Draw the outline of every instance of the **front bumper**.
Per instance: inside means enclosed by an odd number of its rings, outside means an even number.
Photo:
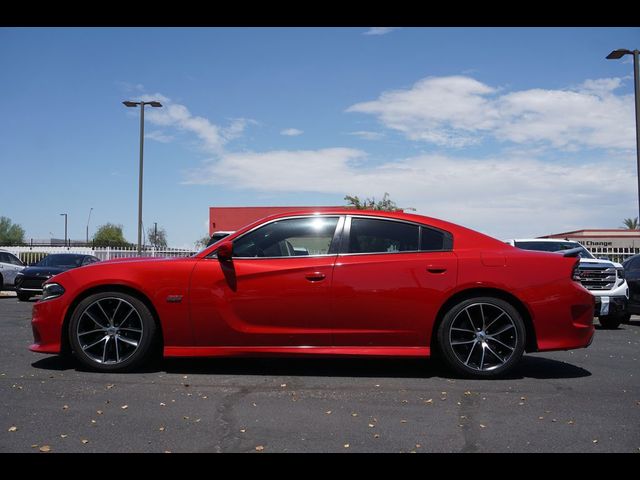
[[[595,301],[594,316],[601,316],[624,313],[627,309],[627,298],[624,296],[595,296]]]
[[[23,277],[17,277],[15,283],[15,288],[16,292],[21,293],[27,293],[35,295],[42,294],[44,281],[45,283],[50,277]]]
[[[66,304],[60,297],[44,301],[39,301],[33,304],[32,315],[32,320],[31,320],[34,342],[29,348],[32,352],[55,354],[61,353],[62,328],[66,311]]]

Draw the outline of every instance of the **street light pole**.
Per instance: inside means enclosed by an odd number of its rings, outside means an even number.
[[[86,230],[86,242],[88,245],[89,235],[89,223],[91,215],[91,213],[93,209],[93,207],[91,207],[90,210],[87,223]]]
[[[161,103],[157,101],[152,101],[146,102],[122,101],[123,104],[128,107],[133,107],[140,106],[140,147],[139,170],[138,214],[138,229],[137,248],[138,256],[141,256],[142,248],[142,205],[143,183],[143,162],[144,140],[144,106],[149,105],[153,107],[162,107]]]
[[[65,230],[64,239],[65,237],[64,243],[66,247],[67,245],[67,220],[68,214],[66,213],[60,213],[60,216],[64,216],[65,218]]]
[[[635,110],[636,122],[636,148],[638,181],[638,210],[639,214],[638,218],[640,222],[640,89],[639,58],[640,50],[634,49],[633,51],[625,49],[618,49],[611,52],[606,58],[609,59],[619,59],[626,55],[633,55],[634,75]]]

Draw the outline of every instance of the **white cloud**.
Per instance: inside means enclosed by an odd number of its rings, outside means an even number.
[[[634,149],[633,95],[618,95],[613,92],[621,86],[622,78],[612,78],[589,80],[574,88],[565,90],[533,89],[506,93],[467,76],[429,77],[416,82],[411,88],[383,92],[376,100],[354,104],[346,110],[373,115],[386,127],[401,132],[410,140],[427,142],[448,147],[460,147],[480,142],[487,137],[519,144],[543,144],[562,149],[597,148]]]
[[[352,132],[349,132],[349,135],[355,136],[366,140],[378,140],[384,137],[385,136],[383,133],[370,131],[356,131]]]
[[[159,131],[152,131],[144,134],[145,138],[147,138],[163,143],[168,143],[172,141],[175,137],[171,135],[168,135],[162,131],[157,130]]]
[[[596,164],[547,163],[534,158],[514,157],[478,159],[437,155],[422,155],[380,165],[368,165],[364,151],[346,148],[316,150],[257,152],[226,154],[221,159],[189,172],[186,183],[219,185],[262,192],[324,193],[338,195],[341,199],[345,194],[380,197],[387,191],[400,206],[416,208],[418,213],[448,220],[503,238],[553,233],[592,226],[616,226],[621,218],[620,205],[634,204],[635,188],[634,163],[631,158],[608,159]]]
[[[252,120],[243,118],[233,119],[228,126],[222,127],[211,122],[207,118],[193,115],[186,106],[172,102],[167,96],[158,93],[141,95],[140,100],[145,101],[158,100],[164,105],[160,108],[145,108],[145,117],[150,123],[158,126],[174,128],[195,134],[200,140],[204,149],[208,152],[219,155],[224,152],[224,146],[232,140],[241,136],[248,124],[256,122]],[[165,134],[165,139],[169,137]]]
[[[398,27],[370,27],[368,30],[363,33],[363,35],[384,35],[392,32],[393,31],[398,29]]]
[[[280,134],[284,136],[298,136],[303,134],[304,132],[301,130],[294,128],[289,128],[281,131]]]

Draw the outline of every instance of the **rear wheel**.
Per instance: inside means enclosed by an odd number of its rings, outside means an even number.
[[[84,365],[95,370],[107,372],[125,371],[138,367],[149,357],[156,330],[155,320],[146,305],[136,297],[120,292],[104,292],[89,296],[78,304],[69,323],[69,339],[76,358]]]
[[[452,307],[445,315],[437,333],[438,345],[444,359],[451,368],[464,376],[484,378],[498,377],[509,371],[520,359],[524,353],[526,338],[524,322],[516,309],[506,301],[491,297],[478,297],[465,300]]]

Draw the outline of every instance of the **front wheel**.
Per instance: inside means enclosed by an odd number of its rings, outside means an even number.
[[[89,296],[78,304],[69,323],[69,339],[76,358],[85,366],[94,370],[106,372],[127,371],[139,366],[150,356],[152,343],[156,332],[155,321],[148,307],[136,297],[120,292],[104,292]]]
[[[21,292],[17,292],[17,296],[19,301],[29,301],[32,296],[31,294]]]
[[[464,376],[482,378],[491,378],[503,375],[510,370],[520,359],[525,351],[526,333],[523,319],[516,309],[509,303],[501,299],[490,297],[477,297],[465,300],[452,307],[444,316],[437,333],[438,345],[444,359],[451,368]]]
[[[602,327],[606,329],[617,329],[620,325],[624,319],[623,315],[617,314],[612,314],[599,317],[599,322]]]

